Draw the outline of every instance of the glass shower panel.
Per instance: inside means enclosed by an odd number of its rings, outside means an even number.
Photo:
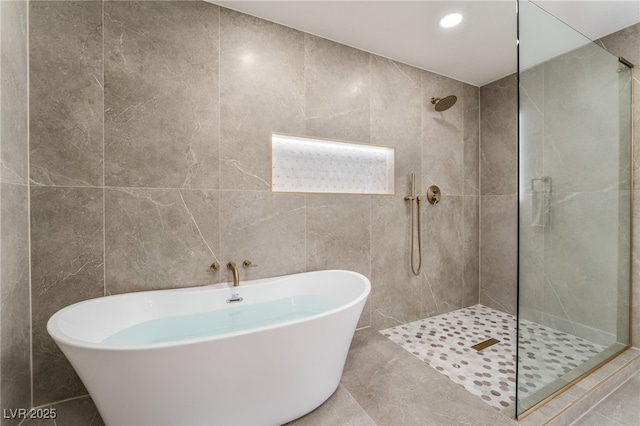
[[[518,14],[519,48],[519,248],[517,414],[524,413],[627,346],[629,342],[629,319],[631,195],[631,71],[614,56],[531,2],[520,0]]]

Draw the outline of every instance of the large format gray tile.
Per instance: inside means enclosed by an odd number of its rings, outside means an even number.
[[[46,323],[51,315],[61,308],[79,301],[104,295],[103,230],[103,190],[91,188],[57,188],[36,186],[31,188],[31,253],[33,345],[33,406],[77,396],[86,393],[80,381],[68,362],[46,331]]]
[[[515,423],[449,379],[373,330],[368,329],[356,332],[348,357],[342,381],[343,385],[377,425],[423,425],[427,426],[464,424],[485,425],[511,425]]]
[[[516,195],[485,195],[481,197],[480,242],[480,303],[493,308],[515,315],[516,309],[517,259],[517,234],[518,224],[517,205],[518,199]]]
[[[422,118],[421,81],[422,71],[415,68],[373,55],[371,59],[371,95],[370,140],[371,144],[395,148],[395,193],[403,197],[410,193],[410,184],[409,175],[414,172],[416,176],[416,190],[418,194],[425,191],[421,184],[422,172],[422,147],[420,143]]]
[[[219,273],[207,269],[215,260],[220,263],[219,210],[218,191],[180,189],[144,189],[125,188],[106,190],[105,199],[106,293],[112,294],[144,290],[151,290],[195,286],[220,282]]]
[[[31,403],[30,328],[29,226],[28,175],[28,85],[28,3],[23,1],[0,1],[0,218],[0,352],[1,356],[0,371],[0,397],[3,409],[29,408]],[[2,425],[18,425],[20,418],[13,418],[3,411]]]
[[[638,136],[636,136],[640,134],[640,108],[638,108],[636,103],[635,111],[635,115],[633,125],[633,131],[635,136],[634,149],[634,156],[635,164],[633,164],[634,170],[634,189],[636,190],[640,188],[640,142]],[[635,88],[634,99],[640,99],[640,76],[638,75],[637,68],[634,77],[634,81],[633,83]]]
[[[533,178],[538,185],[544,175],[543,166],[543,149],[544,107],[542,99],[544,99],[543,86],[544,67],[540,66],[521,74],[520,118],[521,117],[520,131],[522,138],[520,145],[520,188],[522,192],[519,196],[519,245],[518,249],[519,271],[520,312],[524,318],[543,323],[543,299],[545,279],[544,262],[544,240],[546,228],[551,225],[551,219],[544,200],[552,195],[533,193]]]
[[[464,84],[463,91],[464,120],[463,124],[464,162],[464,182],[462,204],[463,214],[462,219],[463,237],[463,282],[461,308],[479,303],[479,225],[480,213],[479,209],[480,183],[479,155],[480,147],[480,88]]]
[[[347,269],[371,276],[370,242],[371,234],[371,197],[366,195],[331,195],[309,194],[306,198],[306,223],[305,227],[306,243],[306,270],[335,269]]]
[[[6,182],[26,184],[29,178],[28,173],[28,74],[28,2],[22,1],[2,1],[0,5],[0,89],[1,96],[0,103],[0,182]]]
[[[546,280],[544,270],[544,247],[545,227],[533,226],[532,221],[532,197],[530,193],[521,195],[522,199],[520,201],[518,262],[519,260],[519,281],[520,313],[523,318],[540,323],[544,323],[543,314],[544,289]]]
[[[106,1],[105,6],[105,177],[106,185],[124,187],[186,188],[218,189],[219,140],[218,67],[218,53],[219,35],[218,21],[219,7],[205,2],[161,1],[130,2],[126,1]]]
[[[305,271],[305,195],[273,194],[262,191],[222,191],[220,195],[221,262],[223,266],[221,273],[221,281],[228,282],[232,280],[231,273],[224,268],[228,261],[235,261],[238,265],[246,259],[251,260],[257,267],[248,269],[240,268],[240,280],[278,276]]]
[[[631,297],[632,301],[640,301],[640,256],[637,255],[637,247],[640,247],[640,226],[634,226],[633,228],[632,243],[635,255],[633,256],[632,265],[632,288]],[[635,347],[640,347],[640,303],[633,302],[631,310],[632,338],[631,344]],[[640,223],[640,190],[633,190],[633,221],[634,225]]]
[[[616,335],[617,326],[618,282],[621,273],[617,269],[622,268],[622,274],[629,270],[629,266],[625,258],[618,259],[625,252],[619,253],[619,230],[628,231],[624,223],[620,223],[618,207],[628,204],[628,197],[618,191],[593,193],[555,193],[551,205],[552,226],[545,229],[544,270],[546,281],[543,312]],[[591,340],[590,336],[580,336]]]
[[[464,83],[463,90],[463,112],[464,116],[463,129],[464,155],[464,182],[463,195],[469,195],[476,196],[480,195],[480,184],[479,179],[480,175],[479,166],[480,132],[480,119],[479,115],[480,109],[480,89]]]
[[[0,189],[0,289],[1,298],[0,315],[1,391],[0,396],[5,409],[29,408],[31,403],[30,316],[29,259],[28,186],[2,183]],[[17,421],[3,420],[2,424],[17,424]]]
[[[462,199],[463,255],[463,282],[461,307],[467,307],[479,303],[479,264],[480,260],[479,251],[479,222],[480,218],[479,203],[480,197],[476,196],[464,196]]]
[[[615,426],[621,426],[622,424],[615,422],[615,423],[610,419],[600,414],[599,412],[592,410],[579,419],[574,423],[572,423],[572,426],[608,426],[606,425]],[[636,422],[628,425],[634,425],[638,423]]]
[[[423,190],[432,185],[438,185],[444,195],[460,195],[464,194],[465,168],[464,150],[465,146],[464,134],[465,92],[463,83],[443,76],[423,71],[422,76],[422,101],[423,105],[422,132]],[[442,112],[435,111],[435,106],[430,102],[431,97],[440,98],[453,94],[458,97],[457,103],[447,110]]]
[[[369,298],[372,311],[371,324],[373,328],[379,330],[415,320],[420,318],[422,306],[422,275],[414,276],[411,270],[411,207],[417,215],[416,206],[404,200],[404,193],[389,197],[376,197],[372,198],[371,221],[372,226],[371,239],[371,276],[372,292]],[[419,267],[417,218],[414,217],[414,269]],[[425,268],[425,254],[424,249],[422,253],[423,258],[422,267]]]
[[[544,164],[545,174],[553,177],[554,191],[571,192],[594,191],[623,188],[629,184],[628,177],[625,182],[619,182],[623,170],[629,171],[628,156],[620,156],[620,129],[621,123],[618,111],[620,109],[618,62],[615,58],[595,44],[589,44],[545,63],[544,76]]]
[[[73,399],[38,407],[38,409],[42,409],[45,413],[55,418],[28,418],[20,425],[25,426],[102,426],[105,425],[93,402],[89,396],[83,396],[78,398]]]
[[[517,93],[518,89],[516,76],[512,75],[484,86],[480,90],[480,99],[482,122],[481,128],[480,171],[481,193],[485,195],[502,195],[513,194],[517,193],[518,177],[518,160],[517,156],[518,146],[518,116]]]
[[[29,3],[30,53],[30,160],[31,182],[41,185],[88,186],[103,186],[103,51],[102,4],[98,2],[70,1],[34,1]]]
[[[54,404],[52,406],[56,411],[56,425],[83,426],[104,426],[104,423],[92,400],[88,395],[77,399]]]
[[[359,405],[344,387],[343,385],[339,385],[336,391],[328,400],[315,410],[308,414],[287,424],[287,426],[323,426],[364,425],[375,426],[376,424]]]
[[[592,407],[598,407],[599,403],[603,405],[602,410],[596,410],[607,417],[613,424],[634,425],[638,424],[638,419],[640,419],[640,409],[630,401],[636,401],[639,394],[637,380],[640,363],[638,358],[625,365],[625,367],[591,390],[582,401],[583,409],[575,413],[569,413],[568,420],[571,421],[578,419],[582,413]]]
[[[463,197],[444,195],[439,203],[432,205],[425,202],[425,225],[423,229],[423,235],[424,269],[422,274],[423,278],[423,304],[422,317],[427,317],[462,308],[464,275],[463,232]]]
[[[56,426],[56,424],[55,419],[49,418],[46,419],[29,419],[23,420],[25,421],[20,424],[23,426]],[[46,406],[45,409],[49,409],[52,407],[50,406]]]
[[[519,86],[519,129],[520,137],[518,162],[520,160],[519,177],[512,177],[520,182],[520,191],[528,194],[532,193],[531,180],[545,176],[544,163],[544,121],[545,117],[544,110],[544,64],[520,73]]]
[[[234,189],[266,190],[270,188],[270,132],[294,134],[304,134],[304,33],[221,7],[220,23],[220,109],[221,119],[220,159],[221,189]]]
[[[344,45],[308,34],[304,34],[305,63],[305,76],[306,88],[305,93],[306,133],[313,136],[334,139],[368,143],[370,138],[370,54]]]
[[[610,394],[606,398],[593,408],[583,417],[574,423],[575,426],[602,425],[613,425],[632,426],[640,424],[640,413],[637,402],[640,395],[640,373],[636,373],[631,378]]]

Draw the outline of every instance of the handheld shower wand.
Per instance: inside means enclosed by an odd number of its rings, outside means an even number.
[[[415,173],[411,173],[411,191],[410,195],[405,197],[404,199],[411,202],[411,236],[411,267],[412,273],[416,276],[420,274],[422,262],[421,237],[421,229],[420,206],[422,200],[422,196],[416,196],[415,189]],[[415,268],[414,261],[414,210],[413,205],[414,199],[417,204],[417,223],[418,245],[418,252],[419,260],[417,269]]]

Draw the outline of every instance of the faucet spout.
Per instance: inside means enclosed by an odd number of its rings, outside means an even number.
[[[238,269],[235,263],[236,262],[231,261],[227,263],[227,268],[233,271],[233,287],[238,287],[239,285],[239,274]]]

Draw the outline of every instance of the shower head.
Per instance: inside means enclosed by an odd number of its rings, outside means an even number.
[[[439,98],[431,97],[431,103],[435,105],[435,110],[439,112],[445,111],[450,108],[456,103],[457,99],[456,95],[450,95],[443,98]]]

